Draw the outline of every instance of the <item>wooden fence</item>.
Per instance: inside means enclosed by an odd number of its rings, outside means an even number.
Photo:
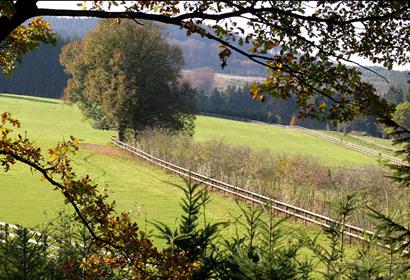
[[[315,130],[307,129],[299,126],[295,126],[295,128],[301,131],[310,135],[315,136],[322,139],[339,145],[358,152],[379,158],[380,160],[389,162],[398,165],[404,165],[408,166],[408,163],[398,158],[387,155],[360,145],[355,144],[347,141],[343,141],[342,139],[338,139],[334,137],[328,135]]]
[[[368,143],[370,145],[376,146],[383,149],[393,152],[397,152],[401,150],[399,149],[397,149],[380,144],[369,140],[362,137],[358,137],[350,134],[349,136],[364,142]]]
[[[277,216],[281,213],[284,215],[293,217],[298,220],[302,221],[305,225],[308,223],[317,225],[322,227],[329,228],[333,225],[341,223],[331,218],[279,201],[269,197],[258,194],[242,188],[237,187],[197,173],[158,158],[126,143],[120,141],[116,138],[112,136],[111,142],[118,147],[127,151],[155,165],[159,166],[172,173],[179,175],[183,177],[190,178],[195,181],[203,184],[211,190],[216,190],[235,197],[250,203],[272,208],[272,210]],[[350,241],[353,238],[359,240],[366,241],[375,234],[370,231],[348,224],[345,227],[345,235],[348,236]]]
[[[376,157],[383,161],[386,161],[397,165],[401,165],[410,166],[407,162],[395,157],[390,156],[360,145],[356,144],[333,137],[319,131],[305,128],[300,126],[294,125],[295,126],[285,125],[273,124],[242,118],[220,115],[217,114],[201,113],[201,115],[210,116],[228,119],[265,125],[276,127],[291,129],[296,129],[307,134],[308,134],[344,147],[367,155]]]
[[[118,147],[127,151],[155,165],[159,166],[172,173],[191,179],[204,185],[209,188],[229,195],[250,203],[267,207],[271,207],[273,212],[278,216],[282,214],[286,216],[293,217],[306,225],[308,223],[320,226],[320,227],[329,228],[333,225],[340,224],[340,222],[320,214],[309,211],[287,203],[240,188],[197,173],[158,158],[126,143],[120,141],[113,136],[110,141]],[[362,241],[368,241],[371,236],[375,236],[373,232],[346,223],[345,228],[345,234],[350,240],[354,239]],[[8,237],[15,237],[15,231],[19,226],[0,222],[0,242]],[[51,248],[58,250],[58,246],[51,245]],[[39,236],[39,232],[28,231]],[[33,243],[38,243],[34,240],[29,241]],[[384,246],[383,244],[378,244]]]

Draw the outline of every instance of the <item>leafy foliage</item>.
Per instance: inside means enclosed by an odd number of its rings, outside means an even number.
[[[398,124],[403,127],[410,129],[410,103],[408,102],[404,102],[397,105],[397,106],[393,116],[393,120]]]
[[[42,17],[38,17],[26,26],[20,26],[14,29],[5,40],[2,41],[0,47],[0,66],[4,74],[10,74],[15,69],[17,62],[21,62],[24,55],[28,53],[40,45],[40,43],[49,43],[56,44],[56,35],[51,32],[51,28],[47,22],[43,21]],[[13,7],[10,1],[1,1],[0,12],[6,10],[5,16],[12,17]]]

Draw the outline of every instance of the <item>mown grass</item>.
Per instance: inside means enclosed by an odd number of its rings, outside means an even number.
[[[84,120],[78,108],[71,106],[64,105],[61,101],[52,99],[13,95],[0,94],[0,112],[11,112],[16,117],[23,122],[23,128],[20,130],[22,134],[26,129],[31,139],[35,139],[40,146],[45,147],[50,147],[62,139],[73,135],[84,142],[99,144],[105,144],[109,142],[109,137],[116,132],[91,129],[89,122]]]
[[[137,219],[144,224],[145,218],[151,221],[155,219],[170,224],[174,224],[175,220],[180,214],[179,199],[182,192],[172,184],[184,185],[183,179],[169,175],[158,169],[143,163],[126,158],[111,156],[88,150],[80,149],[77,155],[73,157],[73,163],[78,175],[88,174],[102,187],[107,186],[112,198],[117,202],[119,209],[133,210]],[[102,144],[108,144],[110,135],[116,135],[111,131],[100,131],[92,129],[88,123],[82,119],[77,108],[67,106],[53,100],[38,98],[35,103],[29,98],[0,95],[0,112],[9,111],[23,123],[19,133],[27,132],[27,136],[35,141],[44,148],[50,147],[63,138],[73,135],[87,143]],[[53,217],[58,208],[62,207],[63,203],[62,195],[54,190],[46,183],[40,181],[38,174],[32,174],[29,169],[21,164],[17,164],[9,173],[0,170],[0,220],[29,226],[33,226]],[[213,201],[208,210],[210,220],[219,220],[228,216],[230,212],[238,214],[238,209],[232,199],[226,199],[216,194],[212,194]],[[48,216],[44,216],[45,211]]]
[[[398,150],[400,146],[394,146],[392,140],[388,139],[383,139],[375,137],[367,136],[353,136],[349,134],[345,134],[337,132],[331,131],[322,131],[322,132],[340,140],[348,142],[372,149],[373,150],[381,153],[387,155],[389,155],[394,157],[398,157],[395,152],[390,149]],[[385,148],[378,145],[380,145],[387,147]]]
[[[324,164],[332,167],[339,166],[344,166],[348,167],[359,166],[378,165],[377,159],[342,147],[332,143],[304,133],[299,131],[255,124],[203,116],[197,117],[194,139],[198,141],[205,141],[211,138],[223,137],[229,144],[236,145],[249,145],[253,148],[260,149],[268,149],[275,153],[281,154],[286,153],[299,154],[314,157]]]
[[[168,174],[152,166],[127,158],[111,156],[88,150],[81,149],[73,159],[75,169],[79,175],[89,174],[101,187],[107,187],[111,196],[117,203],[119,210],[132,210],[142,230],[149,230],[153,227],[145,221],[157,220],[173,226],[181,213],[179,204],[182,193],[174,184],[183,185],[183,181],[179,178]],[[6,111],[11,112],[22,121],[21,132],[27,131],[27,136],[35,140],[44,148],[51,146],[61,139],[73,135],[87,143],[102,144],[107,144],[109,137],[115,133],[111,131],[100,131],[92,129],[87,121],[83,120],[77,108],[64,105],[57,101],[48,99],[0,95],[0,112]],[[32,174],[26,166],[18,164],[8,174],[0,169],[0,221],[32,227],[53,218],[58,210],[63,207],[63,197],[58,191],[54,191],[48,184],[40,181],[38,174]],[[232,144],[242,144],[254,136],[256,148],[262,147],[264,143],[274,150],[281,150],[270,142],[274,129],[221,120],[199,117],[198,122],[196,140],[203,140],[221,133],[236,140]],[[241,214],[233,199],[224,197],[215,193],[211,193],[212,201],[207,208],[207,217],[209,221],[225,221]],[[294,139],[304,140],[306,136],[309,144],[320,148],[320,144],[312,144],[317,139],[290,131],[285,131],[279,138],[283,139],[294,134]],[[283,227],[295,229],[302,229],[314,235],[320,232],[313,228],[304,228],[303,225],[286,222]],[[220,235],[227,237],[233,234],[235,228],[231,227]],[[235,137],[239,132],[243,135],[242,141]],[[264,133],[268,134],[263,141],[260,141]],[[322,242],[325,238],[323,234],[320,239]],[[276,144],[281,141],[276,138]]]

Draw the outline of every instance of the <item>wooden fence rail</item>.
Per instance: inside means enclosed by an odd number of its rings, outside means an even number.
[[[267,207],[271,206],[274,213],[280,213],[291,216],[304,222],[313,224],[328,228],[335,224],[340,224],[339,222],[331,218],[289,204],[284,202],[243,189],[197,173],[158,158],[141,150],[126,143],[120,141],[116,138],[112,136],[111,142],[118,147],[167,170],[173,173],[187,178],[189,177],[193,180],[200,183],[213,190],[217,190],[231,195],[246,201]],[[369,237],[374,236],[373,232],[348,224],[345,227],[345,235],[351,238],[364,241],[369,240]]]
[[[398,165],[408,165],[408,163],[398,158],[387,155],[371,149],[346,141],[344,141],[317,131],[304,128],[299,126],[295,126],[295,128],[303,132],[330,142],[332,142],[339,145],[358,152],[372,156],[378,157],[382,160]]]
[[[390,156],[363,146],[339,139],[328,135],[319,131],[310,129],[295,125],[294,126],[286,125],[273,124],[257,121],[252,120],[250,119],[240,118],[222,115],[205,113],[201,113],[201,115],[210,116],[240,121],[254,123],[258,124],[291,129],[296,129],[307,134],[311,135],[344,147],[367,155],[376,157],[381,160],[389,162],[397,165],[401,165],[410,166],[407,162],[395,157]]]
[[[365,142],[370,145],[376,146],[385,150],[386,150],[393,152],[397,152],[401,150],[399,149],[397,149],[380,144],[369,140],[362,137],[360,137],[353,135],[350,134],[349,136],[351,137],[359,140]]]
[[[340,222],[320,214],[280,201],[274,199],[245,189],[236,187],[232,185],[197,173],[158,158],[126,143],[120,141],[113,136],[110,141],[118,147],[167,170],[172,173],[188,178],[200,183],[213,190],[217,190],[231,195],[240,199],[266,207],[271,207],[273,212],[277,214],[281,213],[287,216],[291,216],[304,222],[304,224],[309,223],[317,225],[322,227],[329,228],[333,225],[340,224]],[[370,237],[374,236],[374,232],[349,224],[345,224],[345,235],[351,240],[352,238],[363,241],[368,241]],[[18,226],[6,223],[0,221],[0,242],[9,237],[15,237],[15,230],[17,230]],[[30,230],[29,232],[36,235],[41,235],[40,233]],[[58,250],[58,246],[51,245],[51,248]],[[37,243],[34,239],[28,242]],[[386,245],[379,243],[380,246],[386,247]]]

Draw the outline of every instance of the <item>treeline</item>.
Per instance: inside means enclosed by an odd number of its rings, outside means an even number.
[[[291,121],[293,116],[297,116],[298,112],[295,99],[291,98],[287,100],[277,99],[267,96],[265,102],[260,102],[253,100],[250,94],[250,87],[247,85],[243,87],[236,87],[230,86],[224,91],[214,89],[210,94],[200,91],[197,96],[197,107],[199,112],[224,115],[255,120],[270,123],[274,123],[288,125]],[[303,126],[316,129],[322,129],[327,127],[326,123],[321,122],[309,119],[300,119],[296,122]]]
[[[375,123],[375,117],[369,116],[365,116],[358,118],[351,122],[334,124],[308,119],[295,119],[299,112],[296,105],[296,100],[292,98],[286,100],[270,98],[268,95],[265,102],[258,102],[252,99],[249,86],[239,87],[234,87],[230,86],[224,91],[215,89],[209,93],[200,90],[197,97],[197,107],[199,112],[223,115],[249,119],[271,123],[287,125],[296,121],[296,124],[313,129],[325,129],[334,130],[342,132],[361,131],[374,136],[382,137],[384,132],[383,127],[379,126]]]
[[[0,93],[9,93],[52,98],[59,98],[62,94],[67,82],[68,77],[65,74],[62,66],[59,61],[59,57],[62,47],[68,42],[59,37],[57,46],[47,45],[42,45],[24,57],[23,62],[19,65],[17,67],[11,76],[0,75]]]
[[[237,117],[245,118],[272,123],[289,124],[293,114],[296,112],[296,103],[292,100],[284,100],[269,98],[263,103],[254,101],[250,94],[250,87],[246,86],[239,88],[230,86],[224,91],[222,91],[215,89],[209,94],[202,91],[198,92],[197,101],[198,111],[206,113],[218,114]]]

